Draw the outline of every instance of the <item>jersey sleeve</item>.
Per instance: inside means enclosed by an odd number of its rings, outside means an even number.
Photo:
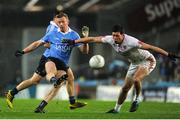
[[[105,36],[101,38],[102,42],[105,43],[112,43],[113,41],[112,36],[108,35],[109,36]]]
[[[58,31],[59,28],[57,26],[53,25],[49,25],[46,30],[46,33],[54,31]]]
[[[74,40],[76,40],[80,39],[80,37],[78,33],[74,32]],[[79,43],[74,45],[77,47],[80,47],[82,44],[83,43]]]
[[[47,33],[55,30],[56,27],[53,25],[49,25],[46,30],[46,34]]]
[[[142,44],[143,43],[139,40],[133,37],[132,36],[130,42],[129,40],[129,44],[132,48],[133,47],[141,48]]]
[[[45,43],[49,43],[50,41],[49,42],[50,38],[50,33],[52,32],[49,32],[45,34],[40,40]]]

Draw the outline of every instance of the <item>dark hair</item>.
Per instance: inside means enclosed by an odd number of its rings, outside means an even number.
[[[67,14],[63,12],[60,12],[54,16],[57,18],[59,18],[66,17],[68,20],[69,18]]]
[[[61,12],[57,10],[54,10],[53,14],[53,18],[57,17],[55,16],[57,15]]]
[[[112,31],[113,32],[120,32],[121,34],[124,33],[124,30],[122,26],[123,25],[117,24],[113,26]]]

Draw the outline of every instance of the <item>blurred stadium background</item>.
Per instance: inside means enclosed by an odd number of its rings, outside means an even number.
[[[55,10],[55,9],[62,10],[70,15],[70,26],[80,34],[81,28],[83,25],[90,26],[90,36],[111,34],[111,26],[117,23],[121,23],[124,27],[127,33],[136,37],[143,41],[163,48],[180,55],[180,0],[0,0],[0,57],[1,55],[0,64],[0,95],[3,96],[5,91],[10,88],[12,88],[23,80],[29,78],[37,67],[40,58],[44,49],[43,47],[32,53],[25,55],[21,58],[16,58],[14,55],[15,50],[22,49],[34,40],[38,40],[43,36]],[[70,66],[74,71],[76,87],[76,97],[81,98],[104,100],[115,100],[123,83],[123,79],[128,68],[129,63],[122,58],[108,45],[90,44],[90,55],[82,55],[77,49],[73,51],[70,62]],[[180,61],[173,62],[169,61],[166,57],[153,53],[156,57],[157,61],[157,67],[146,80],[143,81],[143,86],[142,99],[147,101],[180,102]],[[47,90],[52,86],[45,81],[47,80],[43,80],[40,84],[27,89],[20,93],[17,97],[22,98],[42,98]],[[106,62],[105,67],[99,70],[91,69],[88,64],[89,58],[96,54],[100,54],[105,57]],[[67,99],[67,94],[64,87],[56,98],[63,99]],[[129,96],[129,101],[132,97],[133,91]]]

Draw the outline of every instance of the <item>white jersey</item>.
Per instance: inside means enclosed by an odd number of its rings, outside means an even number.
[[[140,41],[137,39],[133,37],[126,34],[124,34],[124,39],[122,43],[120,44],[116,44],[114,40],[112,35],[106,36],[102,38],[102,42],[111,44],[111,45],[115,50],[116,52],[121,53],[121,55],[128,59],[131,63],[136,64],[137,64],[143,61],[152,56],[153,56],[150,52],[146,50],[140,49],[142,45],[141,46],[141,41]]]

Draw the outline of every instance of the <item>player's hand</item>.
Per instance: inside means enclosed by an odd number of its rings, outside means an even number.
[[[46,48],[50,48],[50,43],[45,43],[44,46]]]
[[[89,35],[89,27],[85,26],[83,26],[81,31],[82,31],[83,38],[84,37],[88,37]]]
[[[24,51],[16,50],[15,55],[17,57],[19,57],[23,55],[24,53]]]
[[[64,39],[60,42],[65,43],[67,43],[69,45],[74,45],[75,43],[75,41],[73,40],[68,39]]]
[[[178,59],[180,59],[180,57],[173,53],[168,53],[168,56],[171,60],[176,61],[176,57]]]

